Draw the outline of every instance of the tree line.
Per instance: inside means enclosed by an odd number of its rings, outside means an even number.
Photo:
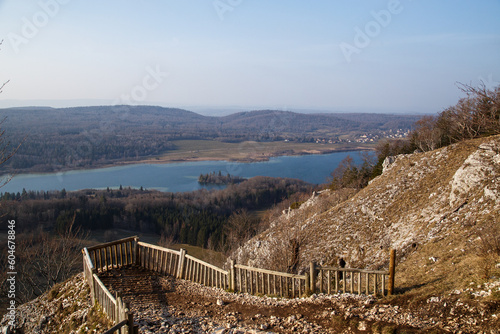
[[[227,235],[225,226],[231,214],[238,209],[259,210],[268,208],[297,193],[312,191],[312,185],[299,180],[258,176],[237,184],[231,184],[219,191],[203,189],[184,193],[166,193],[155,191],[126,188],[99,190],[85,190],[73,192],[59,191],[43,192],[24,191],[20,194],[0,193],[0,202],[6,216],[19,222],[18,231],[31,231],[41,226],[45,230],[65,231],[71,223],[76,228],[87,230],[118,228],[170,235],[175,242],[222,249],[226,246]]]
[[[201,174],[198,178],[198,182],[201,184],[214,184],[225,185],[229,184],[240,183],[246,180],[245,178],[237,176],[231,175],[227,172],[224,176],[220,170],[217,174],[214,170],[214,172],[205,174]]]
[[[370,180],[382,173],[382,165],[386,157],[401,154],[408,154],[417,151],[424,152],[440,148],[460,141],[500,134],[500,85],[490,91],[483,83],[477,87],[462,84],[458,86],[466,96],[462,98],[454,105],[447,108],[435,116],[425,116],[418,120],[407,139],[389,140],[384,140],[378,143],[375,155],[363,154],[362,163],[358,164],[350,157],[345,158],[331,174],[331,181],[329,185],[331,189],[351,188],[360,189],[366,186]]]

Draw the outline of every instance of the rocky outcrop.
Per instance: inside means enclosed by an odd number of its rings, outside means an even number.
[[[485,199],[490,199],[497,203],[497,191],[495,184],[500,175],[500,144],[498,140],[493,140],[482,144],[466,159],[461,167],[455,173],[451,182],[450,203],[451,207],[458,205],[460,202],[469,197],[475,192],[484,192]]]

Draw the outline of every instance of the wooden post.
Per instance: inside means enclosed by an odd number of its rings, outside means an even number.
[[[134,329],[134,323],[133,314],[132,312],[128,311],[127,315],[128,325],[127,323],[128,330],[128,334],[133,334],[134,332],[133,327]],[[128,310],[130,310],[130,308],[128,304],[127,306]]]
[[[236,282],[235,269],[234,264],[235,266],[235,262],[232,258],[230,261],[230,288],[234,293],[236,290]]]
[[[306,272],[305,275],[305,293],[306,295],[310,295],[311,292],[310,287],[311,287],[310,282],[310,277],[309,273]]]
[[[180,250],[180,255],[178,268],[177,277],[178,279],[182,279],[183,277],[183,273],[185,260],[186,250],[182,248]]]
[[[310,262],[310,291],[312,294],[316,293],[316,277],[315,264],[314,262]]]
[[[391,295],[394,293],[395,277],[396,257],[396,250],[391,248],[390,253],[389,273],[389,283],[388,294]]]
[[[139,239],[140,238],[136,237],[134,239],[134,251],[133,264],[138,265],[140,265],[139,254],[139,244],[138,246]]]

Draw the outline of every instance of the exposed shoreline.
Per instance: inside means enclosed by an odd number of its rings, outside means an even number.
[[[372,151],[374,148],[367,145],[354,145],[351,147],[341,147],[335,148],[328,145],[329,147],[309,149],[301,149],[297,150],[284,148],[283,150],[266,150],[262,152],[255,151],[250,153],[228,152],[224,150],[219,157],[211,155],[218,150],[214,149],[204,151],[200,150],[183,151],[177,152],[176,151],[170,152],[160,157],[157,156],[148,158],[143,158],[135,160],[118,161],[84,166],[62,166],[59,168],[32,168],[16,172],[10,171],[3,172],[0,177],[4,179],[8,175],[12,176],[21,175],[40,175],[69,172],[73,171],[92,170],[107,168],[146,164],[169,164],[189,162],[214,161],[222,161],[244,163],[264,162],[276,157],[314,155],[323,155],[341,152],[356,151]],[[210,156],[206,156],[208,152]]]

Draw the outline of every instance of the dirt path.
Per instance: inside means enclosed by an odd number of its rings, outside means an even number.
[[[369,307],[375,303],[374,298],[363,296],[344,296],[344,303],[339,299],[312,297],[301,299],[281,299],[229,293],[219,289],[205,287],[198,284],[159,275],[139,267],[129,267],[118,270],[112,270],[99,275],[104,284],[114,293],[120,291],[125,301],[130,303],[136,323],[140,325],[140,333],[262,333],[266,332],[289,333],[370,333],[375,328],[383,328],[390,325],[379,321],[375,327],[375,322],[353,316],[345,305],[355,305],[359,307]],[[416,332],[407,326],[398,326],[406,329],[406,333]]]

